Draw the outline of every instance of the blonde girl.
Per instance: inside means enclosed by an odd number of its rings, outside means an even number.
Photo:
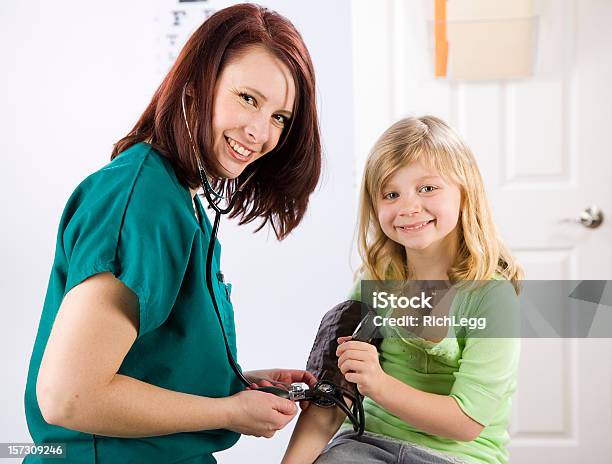
[[[402,332],[388,332],[379,348],[344,337],[338,339],[338,365],[346,380],[354,383],[365,398],[366,432],[360,437],[346,424],[328,445],[345,418],[339,410],[310,407],[300,416],[282,463],[344,463],[363,462],[416,464],[435,463],[476,463],[499,464],[508,462],[507,443],[509,439],[507,429],[511,408],[511,397],[515,389],[520,346],[518,338],[501,338],[458,336],[438,331],[421,331],[417,336],[404,336]],[[375,144],[367,160],[362,184],[358,233],[359,249],[362,260],[359,277],[370,280],[443,280],[459,286],[448,306],[448,314],[484,318],[492,321],[496,315],[517,313],[517,298],[522,272],[497,233],[478,167],[470,149],[444,121],[432,116],[405,118],[392,125]],[[359,279],[350,296],[354,299],[360,299]],[[459,285],[465,281],[473,282],[467,287]]]

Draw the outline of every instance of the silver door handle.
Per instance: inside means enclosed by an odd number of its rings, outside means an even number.
[[[589,207],[582,211],[577,219],[564,219],[560,222],[564,223],[568,222],[582,224],[584,227],[593,229],[599,227],[603,223],[604,215],[598,207],[593,205]]]

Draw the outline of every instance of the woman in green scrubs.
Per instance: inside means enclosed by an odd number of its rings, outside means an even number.
[[[221,10],[209,18],[191,37],[133,129],[115,145],[110,163],[84,180],[70,196],[60,221],[54,262],[30,364],[25,396],[27,423],[35,444],[65,443],[68,463],[215,463],[212,453],[231,447],[242,434],[270,437],[291,420],[297,411],[294,402],[259,391],[245,389],[229,365],[222,333],[206,284],[206,252],[212,229],[196,191],[201,185],[198,162],[211,174],[211,184],[229,196],[242,186],[243,192],[230,214],[243,224],[258,219],[272,226],[279,240],[287,236],[301,221],[319,177],[321,152],[315,101],[315,83],[312,63],[300,35],[286,18],[260,7],[246,3]],[[229,286],[219,268],[221,246],[216,241],[212,265],[213,288],[231,351],[236,358],[234,319]],[[305,371],[278,369],[243,373],[255,383],[304,381],[312,385],[315,379]],[[44,462],[44,456],[29,456],[25,462]]]

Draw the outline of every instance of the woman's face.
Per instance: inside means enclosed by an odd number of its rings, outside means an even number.
[[[214,93],[212,125],[214,141],[213,145],[214,161],[221,176],[227,178],[237,178],[246,167],[275,148],[285,126],[288,126],[295,100],[295,84],[288,68],[265,48],[261,46],[249,46],[224,66],[217,81]]]

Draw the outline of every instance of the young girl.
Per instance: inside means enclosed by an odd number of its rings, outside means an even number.
[[[283,464],[310,463],[316,460],[317,464],[366,462],[387,463],[507,463],[508,456],[505,446],[509,439],[507,429],[519,358],[519,338],[462,337],[422,331],[418,337],[407,337],[389,330],[378,350],[372,345],[340,337],[337,351],[339,368],[347,380],[356,384],[361,394],[365,395],[366,433],[359,438],[347,421],[338,435],[325,447],[345,418],[339,409],[308,408],[300,417],[283,460]],[[455,314],[490,318],[495,314],[512,314],[517,312],[517,296],[522,272],[497,234],[481,177],[472,153],[451,128],[437,117],[406,118],[391,126],[376,143],[367,161],[360,200],[359,248],[362,259],[361,278],[372,280],[407,280],[480,281],[455,293],[449,310]],[[351,295],[352,300],[361,298],[359,280]]]

